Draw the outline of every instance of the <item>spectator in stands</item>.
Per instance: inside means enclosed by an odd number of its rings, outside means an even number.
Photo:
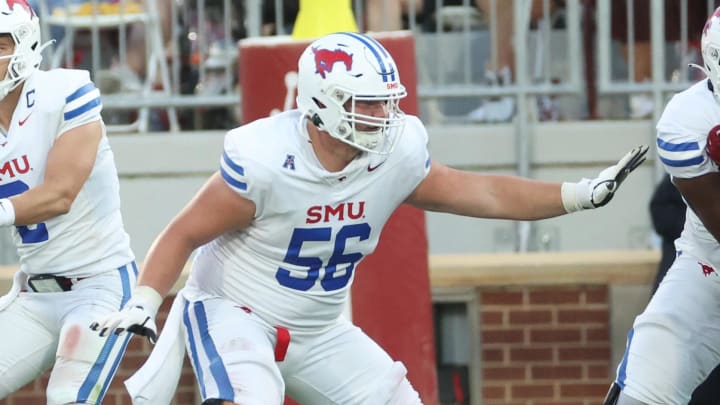
[[[486,68],[486,79],[488,84],[492,86],[511,85],[517,72],[515,62],[514,26],[513,9],[514,5],[519,3],[512,0],[495,0],[495,9],[491,10],[492,0],[475,0],[478,7],[487,15],[494,13],[494,18],[487,17],[491,38],[491,46],[497,51],[497,60],[490,60]],[[500,122],[509,120],[515,115],[515,98],[511,96],[503,96],[490,99],[469,114],[470,119],[478,121]],[[558,114],[550,98],[545,97],[538,100],[541,120],[554,120],[558,118]],[[528,24],[543,17],[543,0],[529,0],[528,5]],[[549,3],[551,13],[564,5],[562,1],[553,0]]]
[[[93,73],[96,77],[98,86],[105,95],[121,90],[135,92],[140,91],[142,79],[146,75],[147,57],[146,45],[147,35],[144,24],[136,23],[127,27],[127,44],[125,56],[117,53],[119,30],[109,30],[105,29],[100,31],[101,51],[101,70]],[[52,15],[60,13],[67,14],[88,15],[96,12],[101,15],[124,12],[131,13],[137,13],[145,7],[145,0],[126,0],[123,7],[117,0],[30,0],[30,4],[37,10],[42,18],[42,12]],[[171,28],[171,0],[153,0],[158,12],[158,16],[163,35],[164,43],[171,44],[170,38]],[[91,50],[83,50],[72,43],[74,55],[70,63],[71,67],[91,68]],[[53,24],[50,28],[52,37],[59,43],[65,37],[65,28]],[[97,7],[93,9],[93,1]]]
[[[277,12],[275,8],[275,2],[271,1],[267,1],[263,2],[262,13],[262,35],[277,35],[281,32],[287,35],[291,33],[300,7],[299,0],[284,0],[281,12],[281,22],[283,25],[282,30],[278,29],[277,25]]]
[[[145,77],[147,64],[147,34],[144,24],[134,24],[130,29],[128,42],[126,64],[129,69],[141,78]],[[174,42],[172,36],[172,26],[173,22],[172,17],[171,4],[172,0],[149,0],[155,2],[162,35],[162,41],[165,46],[164,52],[167,58],[174,52]],[[141,3],[145,0],[134,0]]]
[[[235,92],[237,84],[237,41],[247,36],[245,21],[245,5],[239,2],[227,3],[222,0],[206,0],[201,14],[198,8],[200,4],[195,2],[185,7],[180,32],[198,32],[196,38],[188,43],[189,58],[181,58],[187,71],[186,80],[182,81],[183,92],[207,96],[214,96]],[[236,126],[239,121],[236,105],[231,106],[219,106],[197,107],[194,111],[188,110],[183,111],[183,120],[192,127],[206,129],[227,129]],[[262,35],[275,35],[275,1],[263,1],[262,6]],[[297,10],[298,0],[283,0],[283,15],[284,27],[292,26]],[[225,25],[228,19],[231,25],[229,30]],[[198,19],[204,16],[204,22]],[[187,35],[181,35],[181,40]]]
[[[379,0],[366,0],[367,26],[367,30],[372,32],[400,30],[408,27],[403,20],[412,17],[410,10],[413,6],[415,17],[421,13],[423,9],[423,0],[397,0],[393,1]],[[433,2],[436,0],[424,0],[429,2]]]
[[[650,20],[651,0],[633,0],[633,60],[634,64],[632,71],[628,70],[628,78],[630,82],[649,82],[652,78],[653,71],[650,38]],[[611,30],[612,38],[621,43],[623,58],[628,62],[630,49],[628,42],[628,23],[627,8],[628,0],[613,0],[611,4],[612,24]],[[700,32],[696,27],[702,26],[707,16],[707,4],[705,0],[698,0],[694,1],[687,1],[688,30],[686,34],[691,48],[699,48]],[[680,24],[682,0],[664,0],[665,24],[665,40],[677,42],[681,39]],[[653,113],[654,107],[652,96],[643,92],[629,96],[629,117],[639,119],[648,117]],[[688,55],[680,55],[684,62]]]

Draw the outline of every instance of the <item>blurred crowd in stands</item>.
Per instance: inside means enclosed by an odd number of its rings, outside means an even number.
[[[178,88],[173,90],[181,95],[237,94],[237,41],[248,36],[246,24],[246,2],[237,0],[174,0],[154,0],[158,10],[166,57],[179,65],[174,71]],[[472,69],[481,71],[482,82],[488,86],[510,86],[516,76],[515,55],[513,44],[513,6],[518,0],[363,0],[359,25],[363,31],[381,31],[411,29],[421,35],[454,30],[468,20],[472,29],[487,30],[491,57]],[[145,30],[142,24],[133,24],[127,30],[127,53],[122,59],[117,56],[117,30],[103,30],[103,54],[101,70],[93,73],[104,94],[137,90],[146,76]],[[650,0],[635,0],[631,2],[633,23],[628,26],[628,0],[609,0],[612,8],[612,39],[618,45],[619,53],[627,63],[629,52],[633,52],[633,67],[626,72],[630,82],[643,83],[652,77],[650,34]],[[698,60],[699,34],[695,28],[701,26],[708,13],[708,1],[687,1],[688,32],[681,36],[678,20],[682,0],[665,0],[666,40],[671,43],[687,37],[690,54],[686,59],[691,62]],[[467,122],[510,122],[516,113],[516,96],[496,96],[477,100],[462,114]],[[197,107],[180,113],[182,129],[225,129],[237,125],[241,119],[235,107],[203,108],[200,115]],[[282,0],[282,10],[275,10],[276,1],[264,0],[259,2],[262,6],[261,35],[290,34],[299,8],[299,0]],[[566,0],[529,0],[527,13],[530,29],[537,28],[538,21],[545,20],[555,30],[565,29]],[[648,94],[629,94],[622,109],[626,118],[648,119],[653,112],[653,100]],[[542,121],[575,118],[588,118],[587,114],[573,118],[564,113],[553,96],[537,96],[538,119]],[[35,9],[53,13],[89,4],[93,0],[30,0]],[[88,44],[79,37],[75,42],[74,65],[89,67]],[[142,7],[145,0],[94,0],[94,4],[123,4],[127,10],[136,5]],[[156,112],[153,130],[165,130],[167,125],[163,117]],[[52,36],[60,39],[63,35],[62,28],[52,27]],[[593,7],[596,1],[582,1],[582,7]],[[632,47],[628,43],[630,28],[634,39]],[[205,45],[201,46],[199,38],[203,38]],[[40,7],[40,1],[46,2],[45,7]],[[284,26],[276,28],[278,20]],[[232,27],[225,27],[229,20]]]

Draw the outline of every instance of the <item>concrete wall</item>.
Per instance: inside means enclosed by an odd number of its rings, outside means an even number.
[[[534,223],[530,245],[539,250],[579,250],[645,248],[650,244],[652,234],[647,207],[654,184],[655,166],[651,155],[650,160],[629,177],[615,200],[602,210],[585,212]],[[634,146],[654,142],[649,121],[602,121],[538,124],[530,137],[534,150],[531,155],[530,177],[554,181],[576,181],[583,177],[593,177],[605,167],[612,164]],[[498,173],[513,173],[515,162],[514,128],[510,126],[479,126],[481,127],[431,128],[431,151],[436,159],[456,166]],[[508,221],[468,219],[442,214],[428,214],[428,223],[431,253],[455,253],[512,251],[516,243],[515,223]],[[654,146],[649,153],[654,155]]]

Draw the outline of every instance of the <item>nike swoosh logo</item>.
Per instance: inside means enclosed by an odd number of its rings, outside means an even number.
[[[234,305],[234,307],[238,308],[249,314],[250,313],[252,313],[252,310],[249,308],[245,306]]]
[[[23,126],[32,114],[32,112],[31,112],[24,118],[26,119],[21,120],[18,122],[19,126]]]
[[[367,170],[369,172],[371,172],[375,170],[379,167],[383,165],[386,162],[384,161],[374,166],[368,165]]]

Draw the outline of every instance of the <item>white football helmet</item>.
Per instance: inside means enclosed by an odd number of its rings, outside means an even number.
[[[299,109],[320,129],[327,132],[332,136],[363,151],[381,154],[390,153],[402,131],[405,117],[399,106],[399,100],[407,95],[405,88],[400,82],[397,66],[389,52],[376,40],[358,33],[342,32],[325,36],[311,43],[300,56],[298,66],[298,89],[297,104]],[[387,116],[379,117],[358,113],[355,108],[357,101],[385,101]]]
[[[40,64],[42,60],[41,52],[51,41],[41,46],[41,36],[39,20],[33,9],[26,0],[0,0],[0,35],[10,35],[14,42],[14,52],[10,55],[0,56],[0,60],[9,59],[6,75],[0,82],[0,99],[4,98],[8,93],[14,89],[34,71]]]
[[[704,26],[701,39],[701,50],[704,66],[702,69],[711,82],[713,87],[713,91],[716,97],[720,97],[720,8],[719,6],[708,19]]]

